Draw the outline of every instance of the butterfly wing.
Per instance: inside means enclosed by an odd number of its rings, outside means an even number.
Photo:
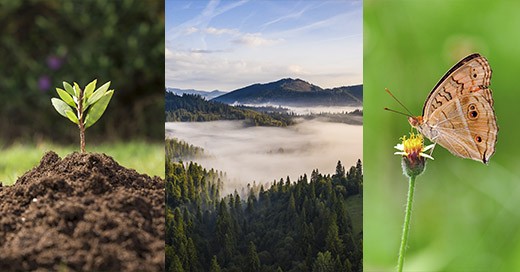
[[[430,94],[423,108],[423,124],[418,128],[424,135],[445,148],[455,155],[465,158],[469,158],[487,163],[490,157],[494,153],[498,130],[496,123],[496,118],[493,107],[493,99],[489,87],[491,76],[491,69],[486,59],[478,54],[472,54],[459,62],[447,72]]]
[[[493,100],[491,94],[491,90],[486,88],[473,93],[459,96],[453,98],[452,103],[446,103],[435,110],[419,129],[424,135],[448,150],[454,155],[465,158],[469,158],[487,163],[495,151],[495,145],[498,131],[495,114],[493,108]]]
[[[457,95],[461,95],[487,88],[490,84],[491,76],[492,72],[488,62],[484,57],[477,53],[475,53],[466,57],[453,66],[441,79],[436,85],[430,93],[423,108],[423,117],[430,116],[437,108],[450,101]]]

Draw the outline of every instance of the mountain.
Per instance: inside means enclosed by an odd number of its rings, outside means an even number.
[[[227,93],[225,92],[224,92],[216,90],[211,91],[206,91],[191,89],[168,88],[167,88],[166,87],[166,92],[168,92],[181,96],[184,94],[189,94],[198,95],[202,97],[207,100],[209,100],[222,95]]]
[[[329,89],[325,89],[300,79],[285,78],[277,81],[263,84],[258,83],[232,91],[211,100],[229,104],[279,104],[295,106],[338,106],[342,105],[355,106],[361,106],[363,99],[363,85],[346,86]]]

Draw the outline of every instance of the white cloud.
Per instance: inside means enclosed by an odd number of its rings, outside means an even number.
[[[258,82],[268,82],[287,77],[298,77],[322,87],[334,87],[362,82],[362,31],[362,9],[347,10],[324,17],[320,16],[307,20],[306,14],[322,4],[298,5],[295,9],[277,12],[278,17],[265,16],[265,23],[258,21],[254,28],[242,18],[236,23],[231,24],[213,19],[247,2],[210,1],[199,15],[181,24],[169,29],[166,34],[166,85],[173,87],[202,89],[209,90],[217,89],[228,91]]]
[[[172,28],[166,30],[166,38],[169,40],[175,40],[181,36],[184,35],[193,33],[205,28],[210,22],[213,18],[243,5],[247,3],[249,0],[236,1],[226,2],[225,5],[219,6],[221,1],[217,0],[210,0],[202,12],[197,16],[179,25]]]
[[[191,53],[208,54],[219,53],[226,52],[230,52],[230,50],[216,50],[200,49],[191,49],[190,51]]]
[[[304,73],[302,67],[298,65],[289,65],[288,70],[292,73],[299,75]]]
[[[282,16],[268,22],[264,23],[261,27],[262,28],[264,28],[273,24],[274,24],[288,20],[293,19],[297,19],[301,17],[307,10],[310,7],[305,7],[305,8],[298,11],[289,12],[288,14]]]
[[[185,34],[187,34],[187,35],[195,33],[199,31],[198,28],[192,26],[190,27],[189,27],[184,30]]]
[[[274,59],[251,59],[243,57],[241,59],[234,54],[211,54],[208,52],[199,50],[185,51],[178,51],[166,50],[172,53],[166,63],[166,87],[192,88],[206,90],[211,90],[218,89],[222,91],[229,91],[256,83],[260,82],[262,83],[274,81],[282,78],[289,77],[295,78],[298,77],[323,87],[336,87],[344,85],[348,85],[350,81],[346,80],[349,76],[341,72],[334,74],[330,71],[322,71],[310,70],[300,63],[287,64],[285,63],[279,63]]]
[[[224,28],[218,29],[213,27],[209,27],[205,29],[205,33],[215,35],[229,34],[230,35],[237,35],[241,33],[238,30],[234,29],[228,29]]]
[[[193,88],[212,90],[217,88],[224,91],[233,90],[257,82],[268,82],[278,78],[279,73],[290,75],[287,66],[275,64],[269,61],[251,60],[234,58],[234,55],[209,54],[199,51],[177,51],[167,50],[170,54],[166,64],[166,69],[165,73],[166,85],[170,87]]]
[[[257,33],[251,34],[252,33],[247,33],[236,39],[232,41],[237,44],[241,44],[253,47],[262,46],[266,46],[273,45],[282,41],[282,39],[269,39],[261,37],[261,34]]]
[[[166,46],[165,51],[165,59],[171,59],[173,56],[173,54]]]

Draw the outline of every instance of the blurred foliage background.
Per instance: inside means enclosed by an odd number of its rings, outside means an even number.
[[[520,64],[520,18],[518,14],[520,2],[508,1],[426,1],[366,0],[364,6],[364,154],[365,158],[364,215],[364,271],[394,271],[396,267],[407,193],[407,180],[402,174],[399,156],[392,155],[400,137],[410,132],[410,127],[405,116],[383,111],[384,106],[404,111],[383,89],[388,88],[415,114],[420,115],[424,101],[435,84],[456,62],[473,52],[479,52],[487,58],[493,70],[491,81],[499,130],[496,152],[488,165],[454,156],[438,145],[433,154],[435,161],[427,161],[427,168],[423,175],[417,178],[416,191],[409,240],[404,269],[408,271],[520,271],[520,160],[517,155],[520,151],[518,120],[513,113],[520,100],[517,81]]]
[[[62,87],[62,81],[76,81],[82,88],[93,79],[98,78],[98,86],[112,80],[111,88],[115,89],[115,94],[105,114],[97,124],[87,130],[87,144],[100,139],[107,140],[150,139],[163,142],[164,136],[164,0],[119,0],[115,1],[93,0],[80,1],[60,0],[0,0],[0,7],[0,68],[0,137],[4,142],[50,140],[63,143],[74,143],[79,142],[76,128],[53,110],[49,99],[56,96],[55,87]]]

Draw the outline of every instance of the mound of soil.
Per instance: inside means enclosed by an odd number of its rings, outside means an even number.
[[[109,156],[102,154],[88,154],[74,153],[62,159],[55,152],[49,152],[44,155],[39,165],[19,178],[13,186],[0,186],[0,271],[56,270],[67,271],[164,271],[164,235],[165,231],[164,210],[164,180],[147,176],[121,166]]]

